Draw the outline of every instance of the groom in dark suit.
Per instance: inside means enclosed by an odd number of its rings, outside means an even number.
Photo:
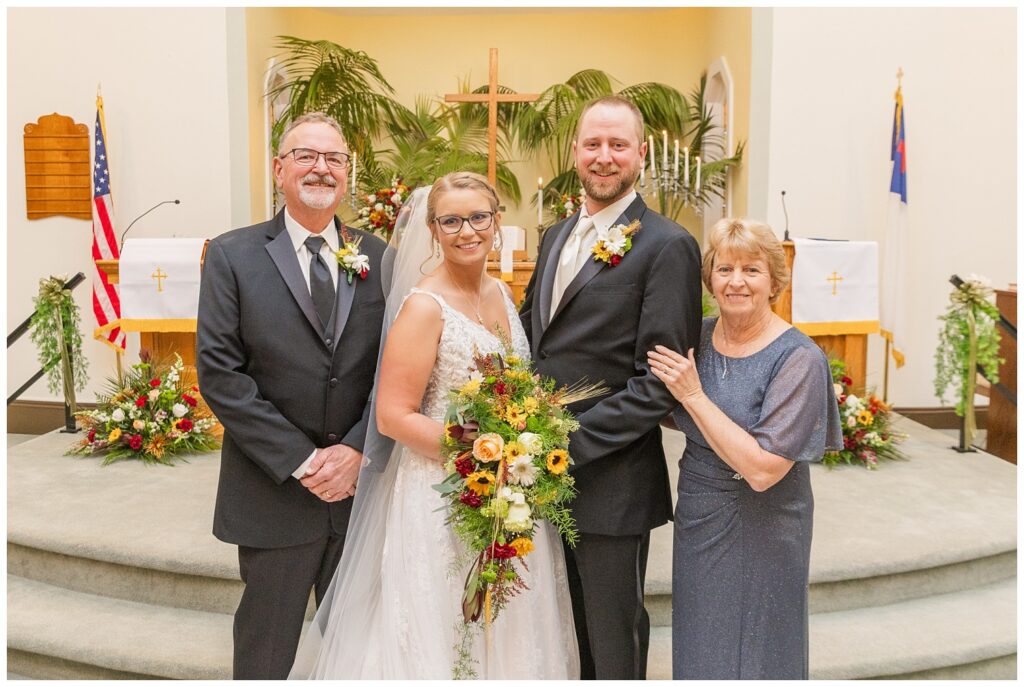
[[[546,231],[520,314],[538,371],[562,384],[603,380],[612,393],[573,406],[582,427],[570,436],[571,469],[579,493],[572,507],[581,538],[575,548],[565,547],[583,679],[644,679],[646,671],[650,621],[642,603],[650,530],[671,520],[671,494],[659,423],[675,405],[674,399],[647,367],[647,352],[660,344],[684,351],[698,344],[701,321],[700,252],[696,241],[684,228],[648,208],[633,188],[647,152],[642,115],[633,103],[615,95],[591,101],[580,116],[573,148],[577,170],[587,195],[581,211]],[[628,250],[616,230],[636,220],[641,224]],[[595,258],[592,249],[601,237],[609,251]]]
[[[234,621],[234,678],[239,679],[285,679],[293,661],[311,589],[320,603],[340,558],[364,445],[384,307],[379,267],[385,244],[373,236],[342,226],[334,216],[347,184],[348,147],[336,121],[315,112],[294,120],[285,132],[273,169],[287,206],[270,221],[222,234],[209,243],[203,268],[197,330],[197,369],[203,395],[225,429],[213,530],[216,538],[238,545],[239,569],[245,587]],[[360,241],[359,255],[346,269],[334,253],[352,241]]]

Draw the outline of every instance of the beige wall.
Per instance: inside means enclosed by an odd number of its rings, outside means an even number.
[[[114,369],[114,352],[93,338],[91,222],[61,217],[26,220],[23,142],[23,126],[55,111],[72,117],[93,131],[97,82],[102,82],[117,235],[135,218],[161,200],[179,198],[182,204],[162,206],[133,227],[130,237],[213,237],[233,225],[232,198],[250,193],[238,184],[230,149],[228,64],[232,45],[227,37],[229,9],[12,8],[7,11],[8,44],[7,139],[7,331],[31,314],[40,277],[85,272],[88,280],[73,293],[81,310],[84,345],[91,381],[81,398],[90,402]],[[8,393],[13,392],[39,368],[34,347],[26,336],[7,351]],[[42,380],[22,395],[25,400],[53,400]],[[129,361],[137,360],[138,334],[128,336]]]
[[[259,93],[276,34],[289,34],[311,39],[326,39],[365,52],[377,60],[400,101],[411,107],[418,94],[439,97],[458,90],[459,80],[468,78],[474,86],[486,83],[489,47],[499,48],[499,82],[520,92],[537,92],[586,68],[602,69],[620,81],[619,87],[649,81],[663,82],[687,93],[696,85],[702,70],[721,54],[727,54],[736,83],[737,133],[742,140],[747,125],[739,122],[748,110],[749,67],[740,63],[749,60],[749,9],[716,10],[700,8],[664,9],[465,9],[345,10],[252,8],[246,11],[249,37],[250,93]],[[531,202],[537,177],[550,178],[550,171],[531,161],[514,161],[511,165],[519,179],[524,199],[519,208],[509,205],[505,223],[535,227],[536,212]],[[262,151],[262,106],[253,97],[250,118],[253,160]],[[258,192],[264,173],[253,169],[254,219],[264,214],[265,196]],[[452,49],[436,47],[442,35],[457,41]],[[735,186],[737,197],[745,195],[742,177]],[[603,37],[621,37],[613,43]]]

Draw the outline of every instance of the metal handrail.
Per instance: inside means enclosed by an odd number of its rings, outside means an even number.
[[[30,315],[17,327],[7,336],[7,349],[23,335],[27,332],[30,326],[32,315]],[[78,286],[85,278],[84,273],[80,272],[64,283],[64,289],[72,290]]]

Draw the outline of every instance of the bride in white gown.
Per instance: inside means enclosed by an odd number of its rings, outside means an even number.
[[[449,679],[459,658],[464,580],[473,558],[445,523],[447,513],[440,495],[430,487],[446,477],[439,451],[448,391],[467,382],[473,368],[473,354],[503,350],[498,330],[519,357],[529,357],[529,345],[506,286],[485,274],[486,258],[500,230],[497,194],[482,176],[461,172],[442,176],[429,191],[416,190],[403,209],[382,272],[391,281],[379,374],[372,410],[378,423],[371,422],[343,557],[330,588],[300,646],[290,677],[305,679]],[[580,671],[562,547],[554,527],[542,521],[534,537],[535,549],[519,567],[529,589],[510,601],[486,634],[476,631],[467,650],[477,677],[492,679],[577,679]]]

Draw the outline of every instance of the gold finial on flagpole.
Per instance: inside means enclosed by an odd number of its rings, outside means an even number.
[[[898,84],[898,88],[901,88],[902,84],[902,79],[904,75],[904,70],[903,72],[902,67],[898,67],[898,70],[896,76],[897,76]]]

